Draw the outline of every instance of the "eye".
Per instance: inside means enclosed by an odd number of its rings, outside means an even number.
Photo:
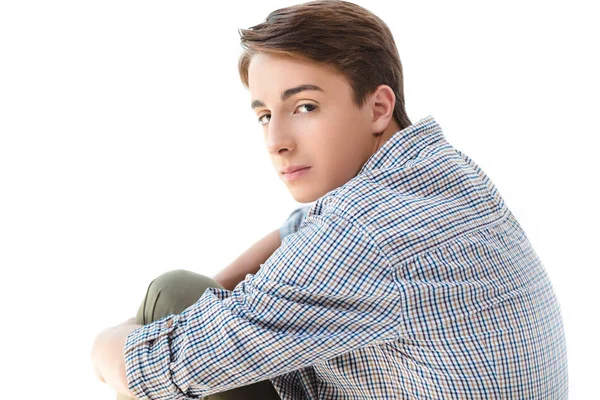
[[[302,107],[307,107],[309,108],[307,112],[304,112],[304,114],[309,113],[317,109],[317,107],[312,104],[308,103],[306,103],[298,106],[297,109],[300,109]]]
[[[303,107],[308,111],[302,112],[299,114],[307,114],[315,111],[318,107],[314,105],[309,103],[305,103],[298,106],[296,109],[297,110]],[[258,116],[257,122],[262,125],[266,125],[269,121],[264,122],[264,117],[268,116],[270,121],[271,114],[264,114],[259,117]]]
[[[263,115],[259,117],[257,121],[258,121],[258,123],[262,125],[266,125],[267,124],[263,122],[263,118],[268,115],[270,120],[270,114],[263,114]]]

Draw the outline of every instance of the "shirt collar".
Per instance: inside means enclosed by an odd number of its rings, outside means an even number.
[[[377,169],[388,168],[394,165],[401,165],[414,156],[414,151],[430,144],[444,138],[442,132],[441,128],[432,116],[429,115],[413,124],[397,132],[384,143],[366,162],[361,169],[357,176]]]
[[[395,165],[400,166],[410,159],[414,157],[417,151],[441,139],[444,139],[441,128],[432,116],[429,115],[413,124],[397,132],[384,143],[365,163],[358,174],[351,181],[362,175],[378,169],[382,169],[389,168]],[[311,210],[308,211],[309,214],[321,214],[323,208],[346,184],[330,191],[322,196],[312,204]]]

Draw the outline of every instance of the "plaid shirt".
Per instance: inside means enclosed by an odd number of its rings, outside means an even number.
[[[282,244],[254,275],[250,274],[232,291],[210,287],[194,305],[178,315],[173,314],[132,331],[125,343],[126,372],[130,389],[141,399],[193,399],[270,378],[281,399],[567,399],[568,380],[566,350],[561,311],[546,271],[521,227],[486,174],[467,155],[452,147],[431,115],[398,132],[370,157],[354,179],[320,197],[299,220],[290,220],[282,232]]]

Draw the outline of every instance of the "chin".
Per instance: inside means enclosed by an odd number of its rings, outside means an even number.
[[[300,203],[310,203],[315,201],[320,197],[323,195],[316,192],[312,192],[299,190],[295,190],[291,189],[290,192],[295,201],[299,202]]]

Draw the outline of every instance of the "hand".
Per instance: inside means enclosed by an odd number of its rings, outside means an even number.
[[[94,360],[94,356],[93,351],[91,356],[93,367],[94,373],[97,379],[101,382],[105,383],[105,381],[97,366],[96,362]]]
[[[129,391],[126,377],[125,364],[123,349],[125,344],[126,338],[130,332],[142,326],[135,323],[135,318],[131,318],[119,324],[101,331],[95,338],[91,354],[91,360],[94,367],[94,374],[100,381],[109,385],[119,393],[131,397],[136,397],[133,393]]]
[[[91,361],[93,366],[93,371],[97,379],[101,382],[105,383],[105,379],[99,369],[100,357],[98,350],[99,345],[102,340],[102,336],[106,329],[96,336],[93,344],[92,349],[90,356]]]

